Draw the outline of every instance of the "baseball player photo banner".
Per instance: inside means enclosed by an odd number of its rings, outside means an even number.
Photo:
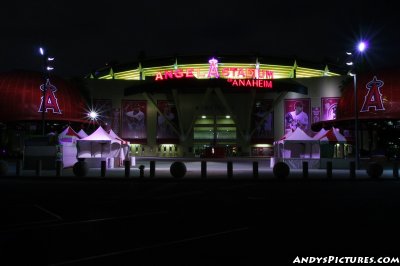
[[[269,139],[273,139],[274,135],[274,131],[273,124],[274,126],[273,116],[274,118],[273,112],[271,112],[272,103],[273,101],[269,99],[263,99],[259,100],[256,100],[253,107],[252,118],[252,125],[251,127],[253,132],[252,137],[253,140]]]
[[[310,98],[305,98],[301,99],[284,99],[284,113],[285,111],[284,123],[285,133],[293,131],[299,127],[301,129],[306,132],[310,129]]]
[[[318,106],[314,107],[312,107],[312,123],[316,123],[320,121],[320,118],[321,108]]]
[[[322,120],[324,121],[331,120],[335,120],[336,118],[336,113],[337,107],[340,97],[323,97],[321,98],[322,116]]]
[[[166,100],[157,100],[157,107],[163,114],[157,113],[157,139],[162,140],[166,140],[179,139],[179,137],[176,131],[174,131],[178,129],[178,119],[176,107],[174,103]]]
[[[120,123],[121,109],[119,108],[113,108],[112,110],[112,114],[111,127],[115,134],[116,133],[118,136],[120,133]]]
[[[93,110],[95,110],[98,114],[98,120],[103,128],[107,131],[111,130],[112,118],[112,100],[110,99],[93,99]]]
[[[125,139],[133,140],[142,141],[146,140],[147,136],[146,118],[147,112],[147,101],[127,100],[122,100],[121,105],[121,118],[122,116],[121,123],[122,126],[121,130],[122,132],[121,137]]]

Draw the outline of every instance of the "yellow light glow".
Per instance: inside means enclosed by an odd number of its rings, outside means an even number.
[[[162,66],[139,68],[123,71],[111,73],[112,72],[96,77],[99,79],[109,79],[134,80],[140,80],[140,73],[142,73],[142,78],[149,77],[154,77],[157,73],[178,68],[184,71],[188,69],[196,69],[193,73],[197,79],[208,79],[207,75],[210,67],[206,62],[202,64],[181,64]],[[263,71],[272,71],[274,79],[288,78],[292,77],[293,65],[259,64],[258,70]],[[313,69],[296,66],[296,78],[310,77],[333,76],[339,76],[339,74],[331,72],[327,72],[323,69]],[[222,76],[222,69],[227,68],[232,68],[255,69],[257,65],[253,62],[251,63],[218,63],[218,71],[221,78],[239,78],[238,76],[234,77],[231,74],[227,77]]]
[[[273,146],[270,144],[255,144],[253,147],[268,148]]]

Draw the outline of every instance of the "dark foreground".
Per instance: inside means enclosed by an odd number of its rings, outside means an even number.
[[[398,246],[399,238],[400,182],[395,180],[376,181],[372,180],[265,180],[261,181],[251,180],[140,180],[85,178],[13,178],[0,179],[0,204],[1,208],[0,231],[0,265],[280,265],[291,264],[297,256],[372,256],[379,257],[400,255]]]

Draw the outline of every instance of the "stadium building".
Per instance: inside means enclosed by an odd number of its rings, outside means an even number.
[[[86,81],[91,92],[93,108],[102,112],[102,123],[108,125],[123,138],[129,140],[132,145],[133,152],[139,156],[183,157],[271,156],[273,151],[273,142],[297,125],[287,117],[295,108],[296,104],[301,104],[305,121],[302,129],[312,135],[311,125],[322,120],[334,119],[335,108],[341,95],[340,86],[345,77],[337,71],[331,71],[328,66],[317,66],[293,60],[280,60],[260,57],[194,56],[190,57],[175,57],[151,60],[144,60],[133,64],[108,66],[92,73]]]
[[[353,157],[355,109],[354,102],[354,85],[356,85],[361,152],[367,156],[378,153],[391,157],[399,155],[400,107],[398,70],[387,70],[371,73],[365,73],[357,75],[357,85],[345,72],[326,65],[318,65],[291,59],[284,60],[275,58],[244,56],[176,56],[167,58],[147,59],[132,63],[108,65],[89,74],[78,84],[55,77],[45,81],[40,73],[14,71],[0,75],[0,94],[3,101],[0,114],[2,129],[2,148],[10,150],[22,149],[24,137],[40,134],[44,120],[46,134],[53,132],[60,133],[68,124],[77,131],[82,128],[88,133],[93,132],[99,124],[108,130],[112,130],[123,139],[129,141],[132,156],[181,157],[212,157],[249,156],[272,157],[274,143],[299,127],[312,138],[322,128],[337,127],[347,140],[344,148],[335,148],[332,156],[338,158]],[[87,114],[91,111],[99,113],[95,120],[88,123]],[[42,102],[46,107],[44,118],[41,109]],[[42,93],[46,85],[46,96]]]

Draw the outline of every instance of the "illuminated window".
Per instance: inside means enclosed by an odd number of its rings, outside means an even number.
[[[236,139],[236,127],[217,127],[217,139]]]
[[[213,139],[214,137],[213,127],[195,127],[194,130],[194,139]]]
[[[232,118],[230,117],[232,116],[227,115],[225,116],[217,116],[216,119],[216,123],[220,125],[220,124],[227,125],[233,125],[235,124]]]

